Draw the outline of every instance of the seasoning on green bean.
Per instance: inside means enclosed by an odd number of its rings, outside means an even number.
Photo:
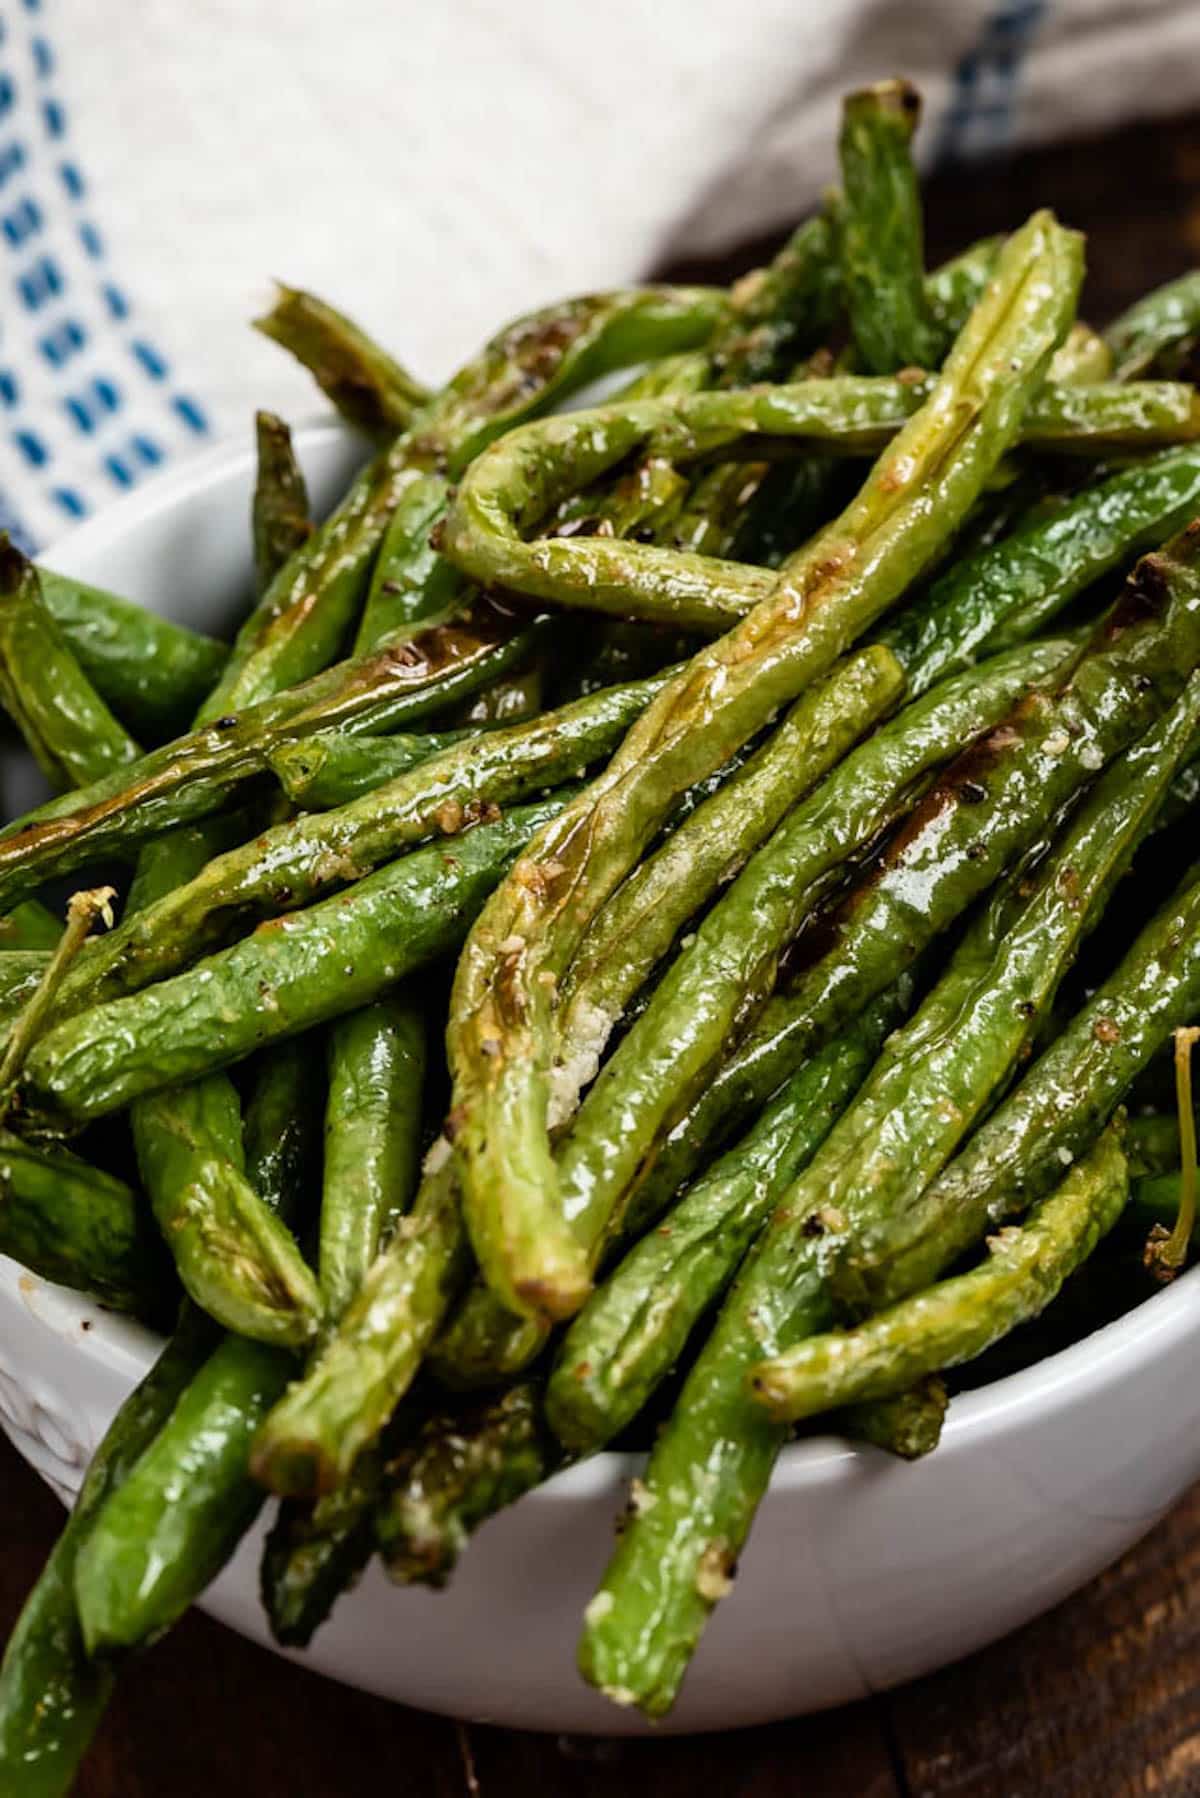
[[[892,1306],[852,1329],[815,1336],[754,1367],[748,1376],[751,1395],[777,1421],[794,1422],[841,1405],[893,1397],[923,1377],[973,1359],[1010,1331],[1040,1314],[1118,1220],[1129,1197],[1128,1171],[1117,1133],[1110,1129],[1049,1197],[1037,1204],[1021,1224],[1004,1226],[988,1238],[986,1258],[979,1266]]]
[[[444,1587],[470,1537],[479,1524],[544,1481],[563,1459],[543,1420],[540,1385],[526,1380],[464,1413],[436,1414],[385,1466],[375,1517],[376,1537],[389,1577],[397,1583]]]

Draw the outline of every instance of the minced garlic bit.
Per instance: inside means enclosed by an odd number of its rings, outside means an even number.
[[[712,1542],[704,1549],[699,1559],[695,1580],[696,1588],[701,1597],[714,1604],[726,1597],[733,1588],[733,1581],[729,1569],[729,1557],[727,1548],[721,1542]]]
[[[600,1622],[613,1610],[615,1603],[613,1596],[609,1591],[599,1590],[585,1607],[584,1615],[585,1621],[589,1626]]]
[[[444,1134],[439,1134],[428,1150],[423,1163],[423,1173],[428,1176],[434,1176],[452,1156],[452,1146]]]

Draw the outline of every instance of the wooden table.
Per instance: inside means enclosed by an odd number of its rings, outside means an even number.
[[[562,1741],[446,1722],[379,1702],[308,1675],[195,1615],[129,1671],[77,1786],[79,1798],[514,1798],[643,1798],[1037,1798],[1117,1798],[1200,1792],[1200,1487],[1123,1562],[1049,1616],[952,1669],[840,1712],[718,1738],[623,1744]],[[1088,314],[1100,321],[1145,289],[1200,260],[1200,116],[1165,127],[1140,128],[1096,144],[1024,155],[1006,166],[961,171],[936,179],[930,197],[930,251],[935,258],[974,236],[1008,227],[1042,203],[1089,232]],[[0,1638],[5,1636],[60,1524],[58,1504],[6,1443],[0,1443]],[[710,263],[673,271],[711,277],[718,265]]]

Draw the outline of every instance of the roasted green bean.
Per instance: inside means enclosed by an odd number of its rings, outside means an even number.
[[[1006,1226],[988,1238],[986,1259],[979,1266],[898,1303],[849,1331],[815,1336],[750,1370],[750,1394],[778,1421],[797,1421],[839,1405],[892,1397],[925,1376],[975,1358],[1006,1333],[1042,1312],[1123,1212],[1129,1193],[1128,1170],[1115,1133],[1110,1130],[1050,1196],[1038,1204],[1021,1224]]]

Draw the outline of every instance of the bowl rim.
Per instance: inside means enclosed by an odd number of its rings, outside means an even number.
[[[1102,1394],[1200,1331],[1200,1312],[1191,1303],[1195,1267],[1129,1311],[1043,1360],[952,1398],[936,1456],[942,1460]],[[58,571],[98,583],[93,559],[134,528],[253,465],[253,442],[228,435],[58,537],[38,558]],[[82,1362],[96,1362],[121,1379],[138,1379],[151,1366],[158,1336],[136,1322],[107,1311],[81,1294],[42,1280],[0,1255],[0,1303],[24,1304],[44,1326],[73,1341]],[[785,1445],[772,1478],[773,1489],[798,1490],[845,1477],[871,1451],[847,1438],[825,1432]],[[556,1502],[608,1494],[641,1462],[639,1453],[606,1449],[556,1476],[527,1496]],[[363,442],[333,413],[323,411],[302,419],[292,428],[297,450]],[[93,564],[89,572],[76,567],[80,560]]]

